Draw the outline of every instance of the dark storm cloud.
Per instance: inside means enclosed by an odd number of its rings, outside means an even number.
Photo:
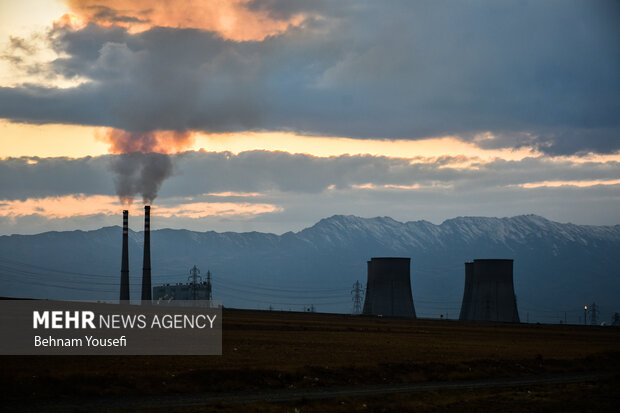
[[[78,31],[56,28],[51,37],[57,50],[69,56],[53,62],[53,71],[68,77],[90,78],[91,83],[63,90],[28,87],[0,89],[0,116],[33,122],[64,122],[112,126],[131,131],[166,129],[220,132],[246,129],[291,130],[306,133],[366,138],[411,139],[450,134],[469,140],[488,130],[499,138],[479,144],[500,147],[534,146],[552,155],[585,152],[611,153],[620,150],[620,1],[564,1],[372,2],[288,2],[257,0],[247,6],[283,19],[301,12],[311,15],[305,23],[280,35],[253,42],[233,42],[206,31],[156,28],[133,35],[118,27],[106,28],[90,25]]]
[[[9,200],[22,200],[35,197],[59,196],[80,193],[89,195],[102,194],[114,194],[114,187],[109,176],[108,165],[111,160],[111,156],[89,157],[76,159],[59,157],[60,158],[11,158],[0,160],[0,199]]]
[[[146,19],[142,19],[132,16],[128,16],[124,15],[113,9],[102,5],[95,6],[86,7],[94,11],[93,18],[98,21],[102,21],[112,23],[145,23],[149,21]]]
[[[468,192],[501,194],[507,187],[511,191],[520,191],[516,186],[525,183],[547,181],[609,180],[620,179],[618,172],[620,166],[617,162],[597,163],[580,163],[551,161],[543,158],[529,158],[519,161],[497,161],[477,165],[469,170],[450,167],[456,159],[447,157],[436,160],[419,160],[412,164],[410,160],[370,156],[344,156],[323,158],[306,155],[293,155],[282,152],[252,151],[234,155],[227,153],[189,152],[171,157],[175,170],[166,169],[165,174],[173,173],[161,190],[161,198],[195,196],[196,194],[226,192],[263,192],[267,200],[275,194],[302,194],[317,195],[328,190],[337,193],[370,183],[379,189],[366,191],[370,193],[377,190],[394,191],[388,188],[380,189],[387,184],[404,186],[419,185],[422,192],[443,193],[447,188],[456,193]],[[147,156],[139,154],[127,155],[110,155],[93,158],[11,158],[0,161],[0,199],[9,200],[83,193],[89,195],[99,194],[112,195],[117,193],[110,177],[111,165],[118,165],[124,156]],[[141,175],[137,173],[135,179],[139,180]],[[128,194],[135,192],[129,187]]]
[[[458,191],[500,191],[504,188],[532,182],[555,181],[607,180],[620,179],[618,172],[620,165],[616,162],[599,163],[595,162],[578,164],[568,161],[561,162],[538,158],[527,158],[520,161],[497,160],[489,163],[474,164],[472,168],[463,169],[451,166],[457,159],[448,157],[435,160],[418,160],[413,163],[408,159],[398,159],[375,156],[343,156],[324,158],[305,155],[293,155],[282,152],[248,151],[235,156],[227,153],[188,152],[174,157],[179,173],[171,177],[161,192],[161,196],[183,196],[199,193],[227,191],[305,193],[314,194],[325,191],[332,186],[336,190],[344,190],[360,185],[371,184],[379,187],[385,185],[407,186],[418,185],[428,190],[442,192],[446,186]]]
[[[327,0],[315,0],[311,1],[305,0],[252,0],[245,6],[249,9],[255,11],[264,11],[268,12],[269,16],[275,19],[283,20],[287,20],[293,16],[301,13],[312,14],[322,14],[329,9],[329,14],[333,16],[336,8],[340,8],[341,11],[351,7],[352,3],[346,0],[335,2]]]

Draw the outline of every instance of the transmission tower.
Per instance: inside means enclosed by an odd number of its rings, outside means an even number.
[[[589,309],[591,322],[591,325],[598,325],[598,317],[599,311],[598,307],[595,302],[593,302]]]
[[[351,290],[353,305],[353,314],[357,315],[362,313],[362,300],[363,292],[362,285],[358,279],[353,285],[353,289]]]
[[[199,280],[202,280],[202,277],[198,274],[200,274],[200,271],[196,265],[194,265],[192,269],[190,271],[190,277],[187,278],[190,282],[191,288],[192,290],[193,300],[197,300],[198,284]]]

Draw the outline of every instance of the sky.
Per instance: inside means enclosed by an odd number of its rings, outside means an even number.
[[[21,0],[0,0],[0,235],[38,233],[53,230],[95,229],[121,223],[121,209],[130,208],[132,229],[140,230],[142,205],[152,203],[152,228],[185,228],[190,230],[296,232],[330,215],[388,216],[401,221],[426,220],[436,223],[458,216],[511,216],[534,213],[556,221],[593,225],[620,225],[620,1],[585,1],[469,0],[465,1],[277,0]]]

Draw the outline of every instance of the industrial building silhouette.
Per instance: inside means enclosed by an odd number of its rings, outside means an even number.
[[[164,285],[153,287],[153,297],[156,302],[178,300],[186,301],[195,300],[203,300],[208,301],[212,300],[212,285],[211,272],[207,270],[206,279],[207,280],[203,281],[198,268],[195,264],[190,271],[189,283],[164,284]]]
[[[465,285],[459,321],[475,321],[520,322],[517,307],[513,281],[513,259],[475,259],[474,261],[465,263]]]
[[[416,318],[412,295],[410,277],[410,258],[379,257],[381,258],[373,258],[367,263],[368,273],[367,284],[363,312],[364,315],[376,315],[398,317]]]
[[[154,300],[158,301],[183,300],[211,300],[211,284],[204,281],[196,283],[188,283],[166,284],[153,287],[153,292]]]

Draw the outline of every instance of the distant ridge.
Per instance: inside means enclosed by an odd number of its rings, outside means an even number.
[[[530,320],[564,320],[564,311],[575,323],[583,312],[583,306],[594,301],[602,308],[601,320],[607,320],[605,314],[620,310],[620,226],[589,226],[555,222],[536,215],[524,215],[507,218],[457,217],[436,225],[426,221],[399,222],[389,217],[362,218],[350,215],[334,215],[298,232],[288,232],[282,235],[254,232],[243,233],[163,229],[152,232],[153,283],[186,282],[189,268],[195,264],[205,271],[209,268],[214,275],[214,296],[233,306],[243,307],[297,309],[312,304],[320,311],[348,312],[351,306],[350,287],[355,280],[366,281],[366,261],[374,256],[403,256],[412,258],[412,286],[416,312],[430,316],[448,313],[454,318],[458,315],[463,287],[464,262],[476,258],[513,258],[515,262],[515,287],[522,320],[530,313]],[[0,236],[0,278],[7,296],[65,298],[104,298],[117,296],[120,273],[120,227],[107,227],[92,231],[47,232],[35,235]],[[142,237],[137,232],[130,232],[130,277],[133,291],[137,291],[141,269]]]

